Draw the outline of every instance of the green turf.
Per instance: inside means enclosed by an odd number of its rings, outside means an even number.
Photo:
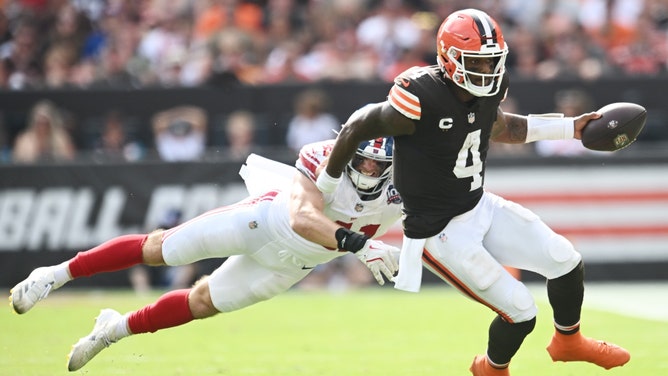
[[[341,376],[469,375],[468,368],[474,355],[485,350],[487,326],[494,315],[485,308],[465,299],[447,287],[424,289],[418,294],[397,291],[390,288],[377,288],[340,294],[292,291],[267,302],[242,310],[155,333],[129,337],[105,350],[81,370],[69,374],[66,369],[66,355],[74,341],[89,332],[100,308],[111,307],[123,312],[135,309],[153,301],[158,296],[138,297],[131,292],[84,292],[65,288],[56,292],[25,315],[13,315],[8,307],[0,312],[1,375],[34,375],[45,376],[70,375],[185,375],[250,375],[295,376],[306,375]],[[624,345],[632,352],[632,360],[626,366],[608,371],[586,363],[553,363],[544,349],[552,333],[549,307],[539,298],[540,313],[535,331],[529,336],[511,364],[512,376],[519,376],[668,375],[668,357],[665,352],[668,341],[668,323],[643,320],[588,309],[584,311],[583,328],[584,334]]]

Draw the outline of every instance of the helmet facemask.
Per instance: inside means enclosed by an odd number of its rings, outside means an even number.
[[[479,97],[496,95],[500,89],[501,80],[505,72],[505,65],[508,49],[501,49],[497,46],[489,48],[490,52],[477,52],[458,49],[457,47],[451,46],[446,53],[447,59],[456,69],[451,73],[444,69],[443,56],[438,59],[439,63],[444,71],[452,81],[473,95]],[[492,73],[480,73],[466,68],[466,58],[490,59],[495,61],[494,68]],[[487,46],[482,46],[480,50],[485,50]],[[479,85],[473,82],[476,81],[480,82]]]
[[[382,189],[386,181],[390,178],[392,171],[392,154],[393,142],[391,138],[381,138],[363,142],[358,148],[355,155],[346,166],[347,174],[360,196],[370,196],[379,193]],[[365,159],[370,159],[376,161],[377,171],[375,171],[374,176],[364,174],[358,170]]]

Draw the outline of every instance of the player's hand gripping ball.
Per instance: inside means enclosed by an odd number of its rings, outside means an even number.
[[[602,115],[600,118],[589,121],[583,130],[581,141],[586,148],[599,151],[615,151],[624,148],[634,142],[646,123],[647,112],[645,108],[637,104],[625,102],[618,102],[609,104],[596,111]]]

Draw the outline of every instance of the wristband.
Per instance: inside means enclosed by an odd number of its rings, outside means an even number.
[[[331,193],[335,191],[342,178],[342,176],[335,178],[331,176],[327,173],[326,169],[323,169],[320,173],[316,181],[316,185],[319,190],[324,193]]]
[[[351,231],[351,230],[342,227],[337,229],[335,233],[335,237],[337,242],[337,246],[340,250],[344,250],[353,253],[355,253],[362,249],[369,238],[365,235]]]
[[[540,140],[559,140],[572,139],[574,136],[574,118],[570,117],[566,117],[562,114],[544,114],[540,115],[527,115],[527,134],[525,142],[527,143]]]

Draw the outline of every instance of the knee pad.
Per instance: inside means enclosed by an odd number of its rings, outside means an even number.
[[[547,245],[548,249],[548,253],[553,260],[559,263],[563,263],[569,261],[569,260],[573,262],[573,266],[579,262],[581,258],[580,254],[575,250],[571,242],[561,235],[557,234],[551,237]]]
[[[537,313],[537,308],[533,297],[525,285],[520,282],[517,282],[512,290],[511,303],[516,310],[512,317],[514,323],[528,321],[536,317]]]
[[[500,278],[503,272],[503,267],[490,255],[483,249],[472,249],[462,263],[464,270],[477,289],[482,290],[486,290]]]

